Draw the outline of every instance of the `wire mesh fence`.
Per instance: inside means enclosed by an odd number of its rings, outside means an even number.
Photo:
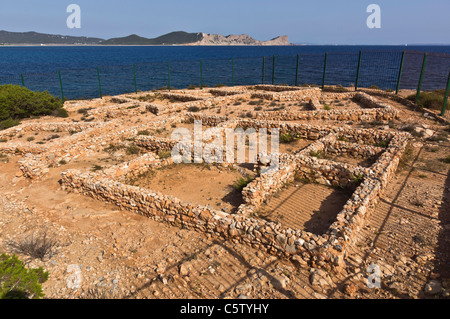
[[[12,84],[21,85],[37,91],[48,91],[54,95],[67,99],[82,99],[161,89],[179,89],[193,86],[202,87],[266,84],[333,86],[337,85],[356,88],[373,88],[392,91],[405,90],[414,90],[417,97],[421,97],[424,91],[440,90],[445,93],[450,69],[450,54],[427,53],[412,51],[361,51],[359,52],[334,52],[323,54],[299,54],[295,56],[268,56],[253,58],[212,59],[141,63],[126,65],[105,66],[80,69],[67,69],[56,72],[13,75],[9,74],[0,74],[0,84]]]

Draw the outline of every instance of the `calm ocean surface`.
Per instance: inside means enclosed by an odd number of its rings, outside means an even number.
[[[61,92],[58,71],[60,71],[65,98],[96,97],[99,93],[97,66],[99,71],[102,93],[106,95],[153,89],[166,86],[170,83],[171,87],[182,88],[192,84],[198,85],[202,83],[211,86],[218,84],[237,85],[262,83],[287,84],[303,83],[320,84],[323,79],[324,53],[328,52],[325,84],[329,85],[336,84],[349,85],[355,83],[358,63],[359,51],[363,51],[359,82],[360,86],[376,85],[384,89],[389,88],[394,89],[397,83],[402,51],[407,50],[405,57],[401,83],[401,88],[416,88],[422,65],[424,52],[433,52],[427,60],[424,84],[424,89],[441,89],[445,88],[450,66],[450,46],[256,46],[197,47],[183,46],[65,46],[61,47],[45,46],[43,47],[0,47],[0,84],[10,83],[23,84],[33,90],[48,90],[53,94],[60,96]],[[298,71],[296,70],[297,62],[297,54],[300,54]],[[273,56],[277,56],[274,69]]]

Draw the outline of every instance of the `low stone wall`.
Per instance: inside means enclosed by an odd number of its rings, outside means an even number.
[[[212,95],[217,96],[229,96],[243,94],[247,94],[248,92],[243,90],[231,89],[210,89],[209,91]]]
[[[87,116],[93,116],[102,117],[110,119],[122,117],[126,115],[127,116],[139,115],[140,113],[148,111],[144,103],[136,101],[121,103],[117,105],[104,106],[96,108],[91,109],[86,111]]]
[[[8,138],[13,137],[19,134],[27,132],[62,132],[77,133],[96,126],[100,123],[96,122],[62,123],[39,123],[29,122],[31,123],[26,123],[4,130],[0,131],[0,138]]]
[[[337,140],[332,143],[325,144],[324,152],[333,154],[338,155],[345,154],[355,158],[370,158],[380,154],[385,150],[381,147],[378,147],[366,145],[362,145],[357,143],[351,143]]]
[[[308,88],[296,87],[291,86],[273,85],[269,85],[266,84],[262,85],[255,85],[250,87],[251,89],[269,91],[278,92],[295,91],[304,90],[308,90]]]
[[[178,142],[170,139],[162,138],[151,136],[138,136],[135,140],[136,145],[140,147],[144,148],[149,151],[155,152],[172,150],[173,148]]]
[[[188,102],[201,100],[203,98],[192,95],[187,94],[171,93],[166,93],[162,92],[164,93],[160,93],[161,96],[168,99],[173,100],[184,102]]]
[[[121,181],[131,178],[161,165],[168,165],[172,162],[163,162],[154,155],[148,154],[133,161],[113,167],[100,173],[85,172],[70,170],[62,173],[62,186],[68,190],[73,190],[95,198],[114,203],[120,207],[170,224],[212,234],[227,239],[248,244],[258,249],[264,249],[271,253],[281,256],[297,255],[314,266],[322,267],[341,266],[347,249],[366,218],[381,192],[395,171],[410,134],[381,132],[375,135],[373,130],[356,130],[346,127],[336,128],[334,133],[328,128],[313,127],[316,132],[323,132],[323,137],[295,155],[280,154],[280,170],[262,175],[247,185],[243,191],[244,204],[239,207],[237,214],[229,214],[200,205],[185,203],[171,196],[167,196],[153,191],[123,184]],[[279,191],[285,184],[291,182],[296,174],[315,182],[327,185],[357,188],[327,232],[320,236],[307,232],[284,227],[280,224],[252,218],[252,214],[272,195]],[[364,155],[375,153],[381,150],[383,153],[372,167],[366,168],[320,159],[310,156],[311,151],[325,150],[332,145],[343,152],[354,152],[359,150]],[[382,148],[339,141],[339,136],[345,135],[356,139],[367,134],[390,139],[388,148]],[[142,143],[150,140],[155,144],[157,141],[147,137],[139,137]],[[301,129],[306,130],[307,125],[302,125]]]
[[[284,90],[280,92],[261,92],[255,91],[251,93],[251,96],[258,98],[267,100],[280,101],[280,102],[285,101],[303,101],[308,100],[314,97],[319,98],[321,93],[319,88],[300,88],[296,90]]]

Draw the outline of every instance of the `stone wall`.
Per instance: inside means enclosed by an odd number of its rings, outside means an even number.
[[[238,214],[229,214],[203,206],[183,202],[171,196],[167,196],[153,191],[123,184],[124,179],[138,175],[161,165],[168,165],[172,162],[162,162],[153,155],[146,155],[128,163],[117,166],[99,173],[85,172],[70,170],[62,173],[62,186],[68,190],[73,190],[96,198],[114,203],[120,207],[170,224],[212,234],[230,240],[239,241],[280,256],[291,256],[295,254],[316,266],[338,266],[342,263],[347,247],[352,241],[387,182],[395,171],[409,135],[405,134],[390,133],[391,139],[387,148],[382,149],[383,153],[372,167],[366,168],[316,158],[309,155],[311,151],[324,150],[331,145],[338,147],[344,152],[360,150],[364,155],[378,152],[381,148],[338,141],[339,134],[355,137],[371,133],[364,130],[343,129],[338,132],[326,135],[295,155],[281,154],[280,169],[269,174],[263,174],[248,185],[243,191],[244,204],[239,207]],[[336,220],[326,233],[320,236],[307,232],[284,227],[280,224],[252,218],[252,214],[266,200],[294,178],[296,174],[302,174],[313,182],[337,186],[346,186],[350,183],[354,183],[354,176],[360,176],[355,191],[338,216]],[[153,140],[152,143],[165,143],[165,140]],[[328,131],[315,127],[316,132]],[[379,133],[385,137],[387,133]]]

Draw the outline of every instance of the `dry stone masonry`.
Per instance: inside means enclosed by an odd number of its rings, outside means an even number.
[[[308,124],[308,120],[364,121],[375,120],[390,120],[398,117],[398,111],[390,105],[380,102],[367,92],[335,93],[323,93],[317,88],[299,88],[283,86],[257,85],[258,86],[181,91],[176,93],[154,92],[171,102],[163,104],[143,102],[126,95],[102,100],[100,107],[86,110],[87,116],[94,117],[96,121],[67,123],[25,124],[0,132],[0,138],[9,138],[26,131],[70,132],[68,136],[39,147],[31,143],[0,143],[0,153],[23,154],[19,167],[24,177],[35,179],[43,177],[52,165],[58,165],[63,159],[66,163],[112,144],[134,143],[143,153],[135,159],[94,172],[74,169],[66,170],[61,175],[61,186],[68,191],[78,192],[97,199],[113,203],[122,208],[165,223],[206,233],[228,240],[244,243],[280,256],[297,258],[317,267],[340,267],[350,246],[397,168],[410,136],[404,132],[370,129],[356,129],[346,125],[318,125]],[[301,139],[311,140],[311,144],[297,152],[279,154],[279,169],[258,176],[243,189],[242,194],[244,203],[239,206],[236,213],[229,213],[198,204],[185,202],[175,197],[135,186],[127,185],[127,181],[159,168],[173,164],[171,159],[161,159],[157,154],[162,151],[170,151],[179,141],[150,135],[138,135],[139,131],[150,128],[175,127],[181,123],[190,123],[200,119],[203,125],[210,127],[270,129],[279,128],[281,133],[290,133]],[[258,211],[263,204],[294,180],[352,189],[353,193],[327,231],[321,235],[302,230],[287,228],[280,224],[258,218]],[[259,112],[252,118],[210,115],[191,111],[193,107],[199,109],[251,97],[272,101],[299,101],[308,103],[310,110],[303,111],[284,110],[272,112]],[[362,108],[339,110],[324,110],[320,102],[324,98],[350,98],[361,104]],[[126,128],[121,124],[121,118],[125,115],[137,116],[148,113],[155,117],[153,121]],[[374,163],[367,167],[332,160],[322,155],[343,156],[363,159],[372,158]],[[87,106],[81,102],[68,102],[68,108],[75,111]],[[257,163],[258,171],[265,165]],[[307,120],[303,124],[294,121]]]

